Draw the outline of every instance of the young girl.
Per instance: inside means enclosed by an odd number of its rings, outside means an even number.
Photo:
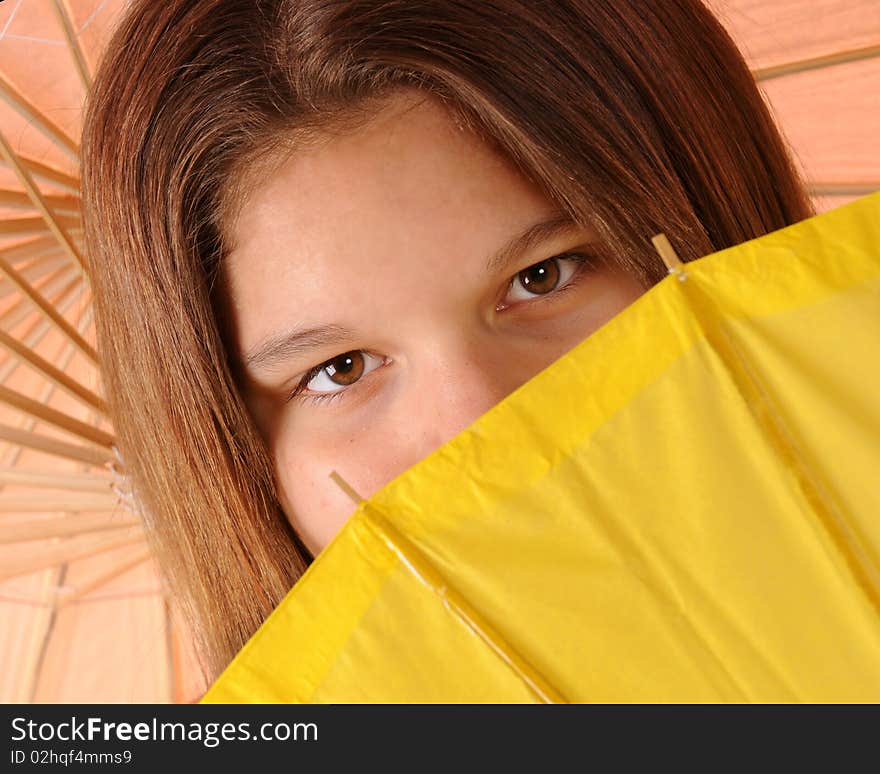
[[[209,680],[218,675],[344,523],[353,505],[328,474],[333,469],[367,498],[576,345],[667,273],[649,238],[662,230],[684,261],[778,230],[815,213],[744,60],[722,27],[698,0],[262,0],[134,1],[105,56],[88,108],[83,141],[83,190],[99,343],[114,429],[165,575],[192,623]]]

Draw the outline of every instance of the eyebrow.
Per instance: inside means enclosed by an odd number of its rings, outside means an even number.
[[[249,351],[243,359],[244,366],[251,371],[266,370],[277,364],[291,360],[315,349],[342,343],[354,337],[354,331],[339,325],[329,324],[279,334],[266,340]],[[495,273],[516,260],[524,253],[542,243],[579,228],[579,224],[568,214],[557,209],[544,219],[530,226],[512,238],[488,259],[485,270],[489,273]]]
[[[267,340],[250,351],[244,359],[244,366],[252,371],[270,369],[273,365],[290,360],[314,349],[344,342],[353,336],[354,332],[345,327],[329,324],[280,334]]]
[[[560,210],[556,210],[543,220],[534,224],[512,238],[494,254],[489,259],[486,265],[486,271],[490,273],[496,272],[518,259],[521,255],[539,244],[579,228],[579,224],[574,221],[570,215]]]

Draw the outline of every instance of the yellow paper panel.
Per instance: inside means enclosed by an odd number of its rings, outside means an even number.
[[[206,701],[242,700],[337,701],[529,701],[521,679],[510,681],[505,659],[518,659],[545,680],[551,692],[570,701],[880,701],[880,618],[877,605],[878,494],[871,484],[879,456],[877,381],[880,200],[880,194],[687,265],[686,283],[669,277],[450,441],[391,482],[362,506],[207,695]],[[465,633],[443,596],[447,589],[460,596],[498,643],[495,651]],[[425,566],[441,580],[431,592],[417,569]],[[374,539],[386,519],[391,542]]]

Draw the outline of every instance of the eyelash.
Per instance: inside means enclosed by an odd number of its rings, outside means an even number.
[[[305,402],[326,404],[343,395],[351,392],[352,388],[343,388],[334,392],[310,394],[302,394],[307,384],[324,368],[331,362],[332,358],[317,365],[304,374],[287,398],[286,402],[297,400]],[[570,260],[580,264],[564,286],[545,295],[555,298],[577,284],[593,257],[589,253],[581,252],[566,252],[552,257],[526,267],[523,271],[548,260]],[[507,286],[508,290],[521,272],[517,272],[511,279]],[[535,303],[531,301],[519,303]]]

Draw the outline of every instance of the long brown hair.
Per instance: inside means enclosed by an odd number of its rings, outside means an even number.
[[[235,206],[241,172],[282,141],[292,146],[321,129],[355,126],[392,89],[415,86],[440,98],[456,118],[516,164],[520,171],[577,221],[594,227],[609,254],[649,286],[666,275],[649,237],[663,230],[683,260],[694,259],[801,220],[815,213],[748,67],[725,30],[698,0],[479,0],[136,0],[106,50],[88,106],[82,148],[86,232],[106,393],[120,446],[167,582],[193,625],[206,674],[213,681],[298,578],[312,559],[276,501],[272,461],[248,414],[227,352],[220,266],[226,249],[224,225]]]

